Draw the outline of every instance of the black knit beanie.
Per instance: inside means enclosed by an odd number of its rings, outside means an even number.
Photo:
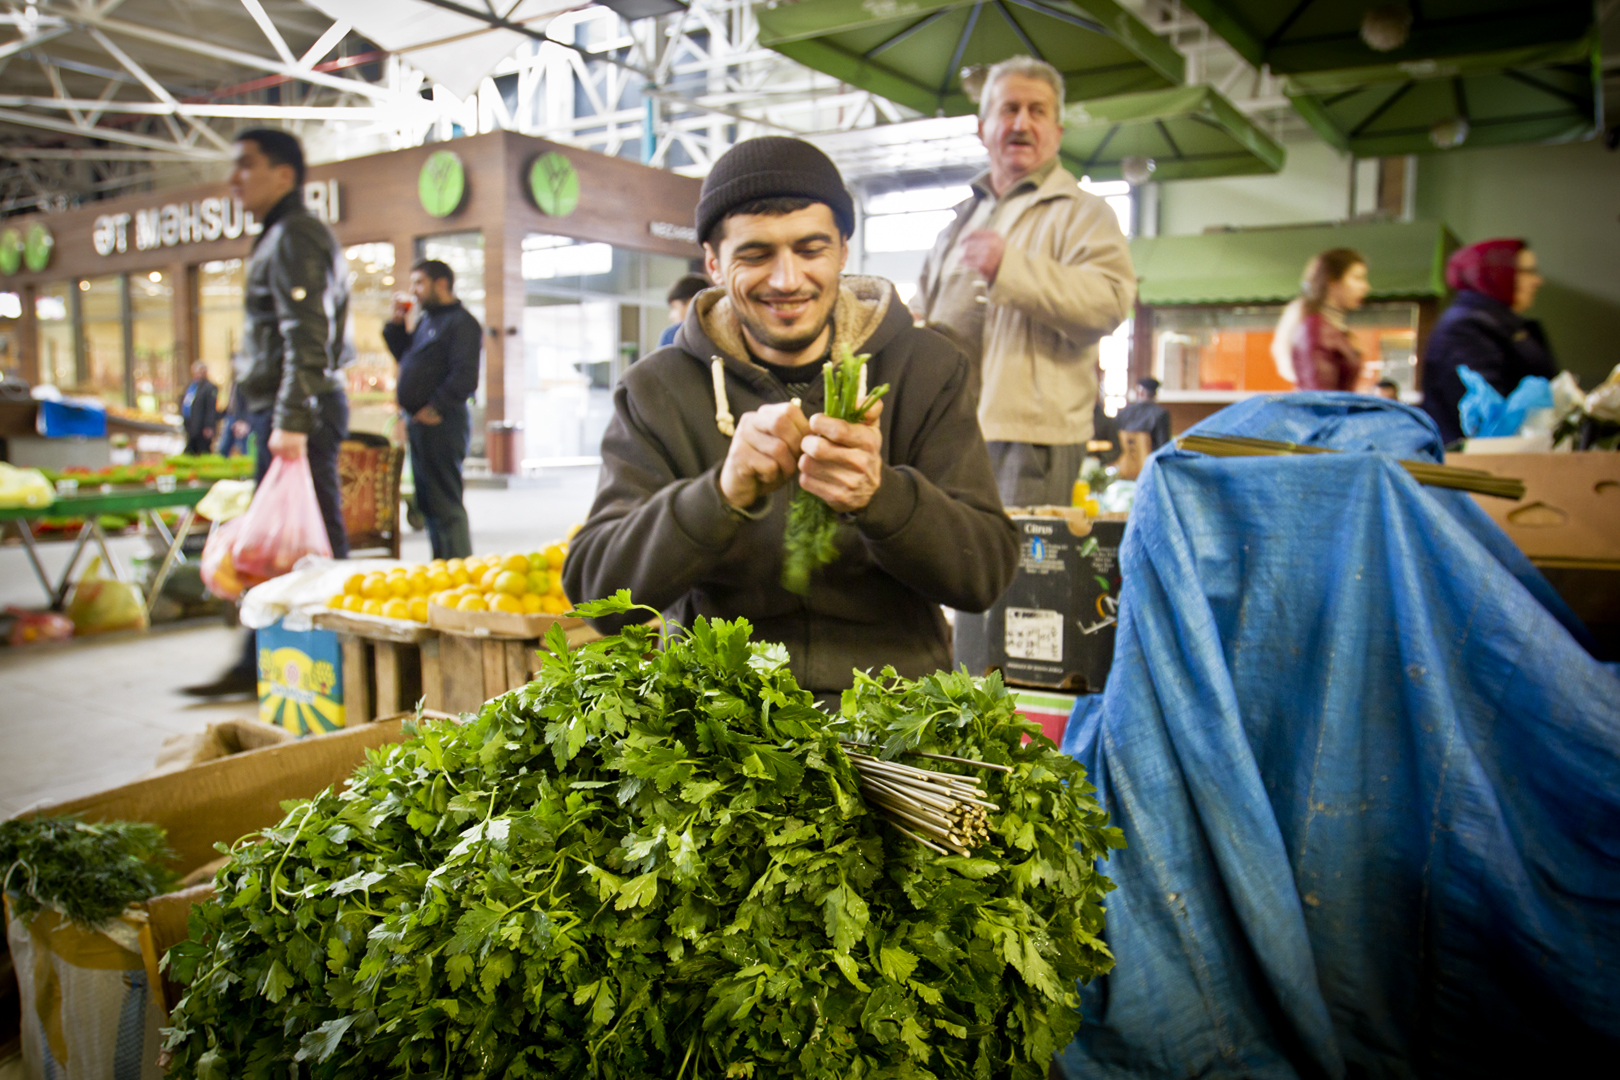
[[[768,136],[742,141],[725,153],[715,164],[703,183],[695,216],[699,242],[707,238],[710,230],[735,208],[758,199],[802,196],[828,205],[846,238],[854,232],[854,204],[834,163],[820,149],[798,138]]]

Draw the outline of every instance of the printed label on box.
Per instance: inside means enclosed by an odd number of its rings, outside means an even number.
[[[1005,632],[1004,643],[1006,655],[1010,658],[1061,663],[1064,655],[1063,643],[1064,619],[1059,611],[1043,609],[1007,608],[1005,614]]]

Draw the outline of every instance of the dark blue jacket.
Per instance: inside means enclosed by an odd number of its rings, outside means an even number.
[[[1459,403],[1466,392],[1456,368],[1464,364],[1485,378],[1504,398],[1527,376],[1554,377],[1559,371],[1539,322],[1524,318],[1499,301],[1472,290],[1463,290],[1437,321],[1423,356],[1423,408],[1436,422],[1445,443],[1449,444],[1464,437],[1459,423]]]
[[[400,409],[411,416],[430,403],[442,415],[463,404],[472,396],[478,384],[482,332],[477,320],[456,300],[447,305],[424,307],[414,331],[407,331],[402,323],[390,322],[383,327],[384,340],[400,365],[396,394]]]

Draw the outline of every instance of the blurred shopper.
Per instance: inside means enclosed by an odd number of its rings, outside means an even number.
[[[1130,402],[1117,416],[1118,429],[1122,431],[1143,432],[1150,434],[1152,450],[1157,450],[1170,440],[1171,430],[1170,416],[1164,408],[1156,403],[1156,397],[1161,385],[1159,381],[1151,377],[1144,377],[1137,382],[1130,392]]]
[[[1494,239],[1455,251],[1446,265],[1447,285],[1458,293],[1437,322],[1423,356],[1423,407],[1434,420],[1446,444],[1464,438],[1459,419],[1459,404],[1465,392],[1456,368],[1466,364],[1505,397],[1527,376],[1554,377],[1559,370],[1540,323],[1522,316],[1532,305],[1543,280],[1537,269],[1537,258],[1522,239]]]
[[[202,455],[210,452],[219,416],[217,405],[218,387],[211,381],[206,364],[199,360],[191,365],[192,380],[183,396],[181,409],[186,441],[184,453],[188,455]]]
[[[417,504],[427,527],[433,559],[465,558],[473,554],[468,519],[463,503],[463,464],[471,441],[469,400],[478,385],[482,335],[481,326],[454,295],[454,270],[441,260],[421,260],[411,268],[409,295],[396,297],[392,320],[383,327],[383,339],[400,365],[395,397],[404,416]],[[406,319],[413,304],[421,309],[413,329],[406,329]]]
[[[264,227],[254,243],[245,273],[245,345],[248,365],[236,385],[256,452],[255,481],[262,481],[274,457],[295,460],[308,457],[318,502],[334,556],[343,559],[348,552],[338,472],[339,445],[347,433],[348,403],[339,374],[348,314],[348,271],[343,251],[327,226],[306,210],[302,197],[305,169],[303,149],[297,137],[276,129],[251,129],[236,135],[230,191]],[[202,697],[256,692],[258,666],[253,633],[249,631],[239,662],[212,683],[186,687],[184,693]]]
[[[685,319],[690,302],[697,294],[710,287],[710,283],[705,277],[695,274],[688,274],[677,280],[671,287],[666,296],[669,312],[669,324],[660,335],[658,345],[662,348],[673,343],[677,329]]]
[[[1319,254],[1310,265],[1306,276],[1299,322],[1289,337],[1296,385],[1301,390],[1333,390],[1352,391],[1357,387],[1363,360],[1348,332],[1347,314],[1360,308],[1369,290],[1366,260],[1353,249],[1337,248]]]
[[[1382,379],[1376,385],[1374,391],[1375,395],[1384,399],[1398,401],[1400,397],[1399,385],[1389,379]]]
[[[1128,317],[1135,295],[1135,274],[1117,217],[1104,200],[1085,192],[1057,160],[1064,89],[1061,73],[1045,62],[1021,55],[994,65],[987,74],[980,102],[979,135],[990,155],[990,169],[972,181],[973,196],[956,207],[956,220],[940,235],[923,268],[916,302],[926,322],[944,327],[968,353],[979,375],[978,416],[1004,505],[1067,504],[1093,430],[1093,411],[1098,393],[1098,342]]]

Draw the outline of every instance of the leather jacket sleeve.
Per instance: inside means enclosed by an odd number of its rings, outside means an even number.
[[[274,409],[274,428],[308,434],[316,424],[310,399],[330,388],[327,370],[332,364],[329,348],[334,335],[336,274],[333,253],[329,250],[324,233],[315,234],[306,227],[306,219],[290,219],[272,255],[270,270],[275,312],[283,348],[281,376]]]

